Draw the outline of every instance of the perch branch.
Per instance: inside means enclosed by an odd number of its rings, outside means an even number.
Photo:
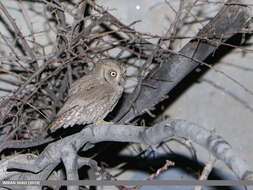
[[[47,168],[53,171],[58,164],[63,160],[66,170],[70,170],[66,163],[71,163],[78,162],[76,155],[71,153],[76,152],[83,147],[83,151],[89,150],[90,146],[83,146],[86,144],[92,144],[105,141],[126,142],[131,142],[149,145],[156,145],[161,143],[170,137],[174,136],[186,138],[204,147],[205,149],[210,151],[217,159],[221,160],[241,179],[248,179],[253,177],[253,173],[250,168],[242,158],[241,158],[239,153],[232,149],[230,145],[220,136],[213,134],[213,132],[205,129],[193,123],[182,120],[166,120],[155,125],[149,128],[138,127],[129,125],[118,125],[110,124],[102,126],[91,126],[83,129],[80,133],[69,136],[56,142],[50,144],[46,148],[38,157],[38,158],[28,164],[16,162],[8,162],[8,168],[28,171],[33,172],[35,175]],[[71,179],[75,178],[76,174],[73,173],[71,166],[71,171],[65,171],[71,175]],[[68,153],[68,161],[63,158]]]

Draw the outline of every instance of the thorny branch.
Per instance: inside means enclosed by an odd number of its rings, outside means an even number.
[[[170,51],[168,57],[161,62],[159,66],[155,69],[155,73],[150,77],[145,78],[142,83],[149,84],[148,86],[143,86],[138,98],[135,103],[135,109],[132,109],[126,113],[125,109],[129,109],[127,107],[131,102],[133,94],[127,95],[124,98],[123,105],[120,110],[115,120],[121,120],[121,122],[128,122],[132,120],[136,117],[144,113],[145,110],[154,108],[154,106],[164,99],[163,97],[172,90],[172,88],[176,85],[188,74],[194,69],[204,60],[214,52],[217,48],[217,44],[212,41],[209,41],[210,39],[224,41],[228,40],[232,36],[242,28],[246,26],[249,17],[246,12],[247,12],[245,7],[237,6],[225,6],[214,19],[209,22],[197,35],[196,39],[193,39],[182,48],[179,53],[171,53]],[[155,80],[160,77],[163,80]],[[152,89],[149,86],[154,86]]]
[[[28,7],[24,2],[18,1],[19,9],[25,19],[29,33],[24,33],[18,25],[5,4],[0,2],[0,21],[5,27],[7,34],[0,30],[0,36],[5,47],[10,48],[1,53],[0,75],[6,75],[3,81],[12,86],[11,91],[0,99],[0,149],[3,153],[7,148],[24,148],[35,147],[53,141],[43,150],[38,148],[39,156],[24,157],[22,162],[17,162],[15,154],[10,160],[7,156],[7,162],[0,162],[1,166],[16,169],[16,173],[7,171],[3,179],[32,179],[43,180],[53,177],[52,173],[62,161],[66,170],[67,179],[78,179],[78,169],[86,164],[99,172],[99,169],[95,161],[78,156],[77,152],[81,150],[84,152],[92,148],[94,144],[105,141],[132,142],[153,145],[161,143],[170,137],[174,136],[187,138],[201,145],[212,153],[217,158],[225,162],[240,179],[252,179],[252,172],[249,167],[230,146],[225,140],[194,124],[179,120],[168,120],[157,124],[147,129],[128,124],[145,113],[152,115],[150,111],[160,102],[165,99],[170,91],[186,76],[200,64],[213,68],[204,62],[208,56],[215,55],[215,51],[222,46],[240,47],[239,45],[227,44],[227,40],[238,33],[246,34],[252,31],[244,29],[249,23],[250,17],[247,6],[236,0],[227,1],[217,15],[208,22],[178,53],[172,49],[175,41],[181,38],[177,36],[183,23],[182,17],[188,17],[183,13],[185,1],[180,1],[176,18],[164,37],[143,33],[134,30],[132,26],[138,22],[126,25],[121,22],[107,10],[90,0],[83,1],[69,9],[70,4],[60,2],[56,0],[43,0],[37,3],[30,3]],[[66,95],[71,84],[89,71],[90,63],[96,64],[102,58],[112,58],[117,59],[128,67],[133,67],[138,70],[134,75],[128,77],[138,79],[132,92],[124,94],[119,107],[113,118],[115,122],[128,125],[114,125],[91,127],[86,128],[78,133],[59,140],[48,136],[47,129],[48,124],[52,121],[65,100]],[[40,31],[36,31],[30,13],[44,19],[44,23],[40,27]],[[41,43],[38,39],[43,33],[48,43]],[[227,78],[229,78],[252,94],[251,91],[224,73]],[[155,45],[149,39],[159,39]],[[29,172],[23,173],[17,170],[24,170]],[[193,7],[186,7],[189,12]],[[44,11],[37,11],[43,7]],[[166,47],[167,40],[170,40]],[[67,16],[71,18],[69,22]],[[197,1],[192,6],[196,5]]]

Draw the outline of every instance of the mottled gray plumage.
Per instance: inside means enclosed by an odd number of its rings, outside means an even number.
[[[56,119],[50,124],[49,128],[51,132],[53,132],[58,129],[62,127],[66,128],[73,125],[78,124],[86,124],[95,123],[104,119],[109,112],[114,108],[122,94],[125,81],[124,77],[125,73],[125,69],[118,63],[113,60],[103,60],[102,62],[96,63],[94,69],[88,74],[84,76],[75,82],[74,82],[69,91],[68,98],[64,105],[57,114]]]

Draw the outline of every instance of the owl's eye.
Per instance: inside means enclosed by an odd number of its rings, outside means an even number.
[[[110,76],[112,77],[116,77],[117,76],[117,72],[115,71],[110,71]]]

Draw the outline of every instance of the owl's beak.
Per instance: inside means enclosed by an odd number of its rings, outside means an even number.
[[[122,77],[119,82],[119,86],[124,86],[125,82],[125,79]]]

